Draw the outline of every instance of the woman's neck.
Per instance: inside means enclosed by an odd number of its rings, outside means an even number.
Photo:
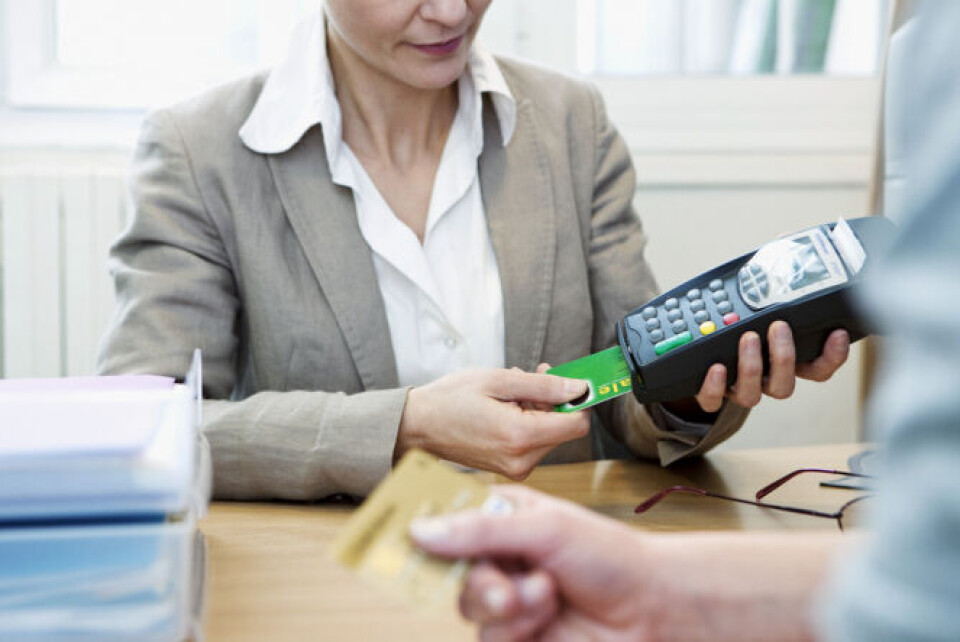
[[[328,30],[328,54],[342,116],[342,137],[359,158],[374,158],[399,168],[413,164],[423,159],[424,155],[439,158],[457,110],[458,96],[456,84],[440,89],[421,89],[412,87],[386,75],[369,65]]]

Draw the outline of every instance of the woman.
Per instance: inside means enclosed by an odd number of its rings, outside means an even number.
[[[495,60],[472,45],[489,0],[328,0],[322,14],[299,30],[286,60],[269,74],[234,83],[147,118],[133,165],[134,220],[111,251],[119,307],[102,346],[100,371],[182,373],[194,346],[203,349],[205,378],[204,430],[213,450],[215,495],[226,498],[315,498],[338,492],[366,494],[404,451],[416,445],[447,459],[522,479],[539,461],[568,461],[590,457],[588,413],[552,414],[549,406],[581,395],[584,383],[531,373],[541,363],[561,363],[614,344],[614,322],[657,292],[642,255],[644,237],[631,205],[635,182],[627,149],[607,120],[598,93],[584,84],[519,63]],[[722,365],[711,370],[697,401],[645,408],[624,397],[597,410],[608,429],[636,453],[669,461],[710,448],[734,432],[762,392],[788,397],[795,381],[790,330],[782,323],[771,337],[773,369],[764,383],[759,338],[752,334],[742,343],[738,389],[728,402]],[[824,378],[845,360],[847,341],[838,334],[806,375]]]

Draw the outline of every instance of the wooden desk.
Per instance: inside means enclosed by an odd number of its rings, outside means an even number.
[[[475,639],[474,629],[461,621],[455,613],[421,614],[363,584],[328,558],[327,547],[351,513],[351,507],[320,505],[217,503],[200,526],[207,540],[208,574],[205,639],[211,642],[334,640],[339,641],[426,640],[450,641]],[[683,463],[668,469],[645,463],[610,461],[537,468],[525,484],[586,506],[638,528],[651,530],[740,529],[837,529],[833,520],[785,513],[695,496],[672,495],[642,517],[632,513],[635,504],[664,487],[683,484],[745,497],[785,473],[800,467],[845,468],[848,456],[863,449],[859,444],[710,454],[703,460]],[[853,491],[819,488],[820,475],[795,479],[770,498],[783,503],[835,510]],[[498,481],[495,475],[478,473],[485,481]]]

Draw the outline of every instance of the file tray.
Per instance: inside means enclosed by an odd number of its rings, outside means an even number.
[[[51,527],[29,526],[0,528],[0,638],[34,642],[45,641],[113,640],[164,641],[185,640],[191,632],[194,618],[194,564],[202,564],[202,557],[193,554],[195,520],[190,516],[179,522],[111,523]]]
[[[165,385],[137,390],[106,390],[98,377],[98,390],[18,391],[0,387],[0,416],[3,427],[0,431],[0,527],[12,521],[35,519],[101,517],[115,515],[172,514],[188,510],[194,492],[198,445],[195,394],[185,385],[175,385],[170,378]],[[51,385],[65,385],[52,379]]]

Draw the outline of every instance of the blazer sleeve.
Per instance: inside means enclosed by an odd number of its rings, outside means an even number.
[[[408,389],[403,388],[348,394],[310,391],[260,392],[242,400],[230,400],[236,382],[238,351],[242,349],[237,327],[243,308],[224,237],[204,205],[183,139],[172,115],[162,110],[146,119],[132,164],[131,193],[134,209],[129,226],[111,248],[109,266],[115,284],[116,307],[97,356],[100,374],[149,373],[183,377],[195,346],[202,349],[204,376],[204,419],[202,428],[211,446],[216,499],[278,498],[308,501],[335,493],[366,494],[390,471],[398,428]]]
[[[615,325],[624,315],[658,294],[657,285],[644,256],[646,239],[633,205],[636,179],[627,145],[608,119],[600,93],[592,86],[590,92],[593,104],[596,150],[588,251],[589,274],[594,320],[592,344],[594,352],[616,344]],[[704,453],[736,432],[747,418],[748,410],[731,402],[725,402],[712,424],[694,424],[683,421],[667,412],[660,404],[640,405],[632,395],[624,395],[612,402],[596,407],[601,421],[612,435],[638,456],[659,459],[664,466],[684,457]]]

